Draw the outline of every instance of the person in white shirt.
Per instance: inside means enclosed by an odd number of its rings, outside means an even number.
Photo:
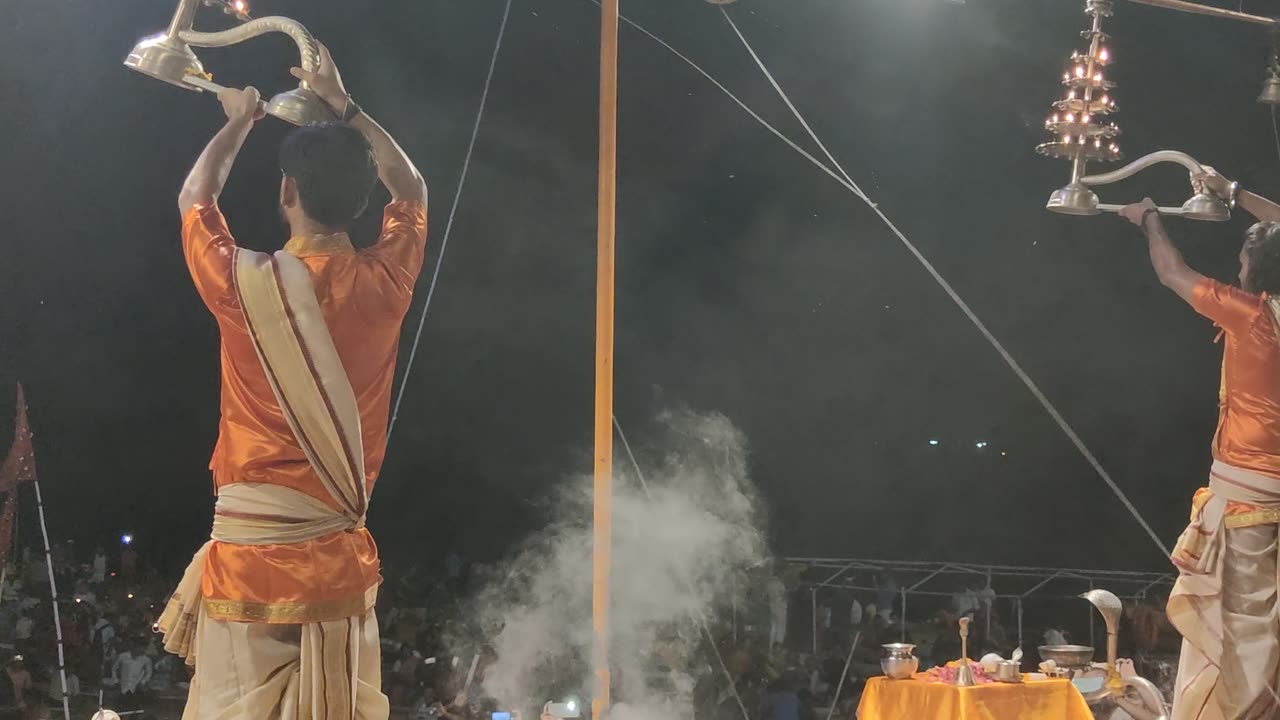
[[[34,629],[34,622],[30,616],[24,611],[20,613],[15,625],[15,646],[18,651],[24,651],[31,640]]]
[[[1054,628],[1049,628],[1044,631],[1043,636],[1044,642],[1046,646],[1063,645],[1068,645],[1067,639],[1061,630]]]
[[[101,610],[96,611],[97,618],[92,630],[92,644],[98,649],[100,654],[98,660],[100,667],[105,668],[107,664],[114,656],[114,652],[116,636],[116,631],[111,622]]]
[[[771,655],[776,646],[781,646],[785,642],[788,616],[788,601],[786,587],[779,578],[771,578],[767,585],[767,591],[770,609],[770,622],[769,651]]]
[[[978,594],[970,588],[966,588],[965,590],[952,596],[952,607],[956,614],[961,617],[976,614],[981,607],[981,604],[978,598]]]
[[[117,656],[112,669],[112,676],[118,683],[121,694],[121,710],[139,710],[146,698],[147,685],[151,679],[153,672],[153,661],[144,653],[144,643],[136,639],[130,642],[129,648]]]
[[[30,616],[24,612],[19,617],[16,623],[15,630],[15,639],[21,641],[26,641],[31,639],[34,627],[34,622]]]
[[[47,696],[50,701],[56,704],[60,704],[62,700],[62,691],[63,689],[60,677],[55,673],[48,685],[47,692]],[[66,690],[68,697],[73,698],[80,694],[81,690],[80,681],[78,675],[69,669],[66,674]]]
[[[105,582],[107,571],[107,555],[105,551],[102,547],[97,547],[93,560],[93,567],[92,582],[96,584],[101,584]]]

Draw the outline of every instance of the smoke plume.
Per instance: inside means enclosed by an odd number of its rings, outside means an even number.
[[[639,460],[649,491],[647,495],[621,447],[618,451],[613,494],[613,552],[610,612],[610,652],[615,700],[613,716],[632,718],[692,718],[693,668],[711,661],[697,618],[711,618],[729,606],[734,590],[747,591],[745,583],[734,581],[748,569],[760,566],[767,559],[760,508],[747,474],[747,451],[744,435],[724,416],[673,412],[660,417],[661,436]],[[554,497],[553,523],[529,539],[513,559],[497,570],[470,607],[497,656],[483,678],[483,690],[505,707],[535,712],[543,701],[574,693],[585,700],[591,691],[592,478],[580,476],[565,483]]]

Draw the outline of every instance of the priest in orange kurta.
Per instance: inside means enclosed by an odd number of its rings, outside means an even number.
[[[180,195],[183,249],[197,291],[217,320],[221,338],[221,421],[210,467],[218,499],[212,541],[198,554],[160,622],[168,647],[196,666],[184,720],[249,718],[385,720],[389,709],[379,686],[378,632],[372,611],[380,581],[377,547],[364,524],[367,501],[382,464],[400,328],[423,261],[426,230],[426,187],[414,165],[384,130],[362,112],[347,93],[328,52],[316,74],[294,69],[343,122],[295,129],[281,147],[280,207],[292,236],[274,257],[238,248],[216,201],[243,141],[261,114],[257,90],[226,90],[219,96],[229,119],[198,159]],[[345,230],[362,211],[378,177],[392,194],[376,244],[356,251]]]
[[[1184,637],[1173,706],[1173,720],[1220,720],[1280,718],[1280,698],[1276,689],[1280,674],[1280,629],[1277,625],[1280,517],[1280,337],[1280,224],[1280,208],[1256,196],[1239,197],[1237,187],[1212,173],[1198,179],[1265,220],[1250,229],[1240,254],[1239,288],[1205,277],[1188,267],[1167,235],[1158,212],[1150,201],[1124,209],[1123,215],[1147,233],[1152,261],[1161,281],[1221,329],[1225,344],[1221,375],[1219,421],[1212,447],[1213,462],[1208,485],[1195,492],[1190,524],[1179,539],[1171,558],[1180,573],[1167,606],[1170,621]]]
[[[375,246],[357,253],[345,235],[295,236],[285,244],[284,251],[302,260],[313,277],[323,316],[356,394],[363,433],[365,488],[371,492],[381,466],[385,448],[390,397],[401,325],[424,254],[425,208],[419,200],[391,202],[384,210],[381,236]],[[217,319],[221,335],[222,394],[219,436],[210,465],[216,490],[235,483],[267,483],[286,486],[331,504],[278,406],[248,333],[231,284],[234,241],[217,206],[198,204],[188,210],[183,225],[183,246],[197,289]],[[367,528],[295,544],[259,546],[215,544],[209,550],[203,584],[206,611],[212,619],[275,623],[304,623],[349,616],[368,610],[380,580],[376,548]]]

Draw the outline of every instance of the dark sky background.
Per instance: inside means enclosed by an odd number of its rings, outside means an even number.
[[[727,414],[746,432],[779,554],[1163,569],[1166,562],[1003,362],[869,209],[775,138],[667,51],[624,26],[621,45],[616,414],[642,447],[658,411],[677,405]],[[1220,354],[1213,328],[1156,283],[1139,236],[1115,218],[1071,219],[1046,213],[1044,199],[1066,180],[1067,166],[1033,154],[1061,70],[1086,22],[1079,0],[739,0],[731,13],[834,154],[960,292],[1066,416],[1165,540],[1173,542],[1210,461]],[[134,531],[144,552],[180,564],[207,532],[212,503],[207,465],[217,422],[217,334],[181,262],[175,196],[186,170],[223,119],[215,102],[124,70],[120,63],[137,38],[166,26],[170,3],[15,0],[7,9],[0,54],[4,252],[0,265],[0,408],[10,408],[14,381],[26,383],[52,535],[91,544]],[[548,517],[542,500],[563,477],[589,470],[592,401],[598,9],[586,0],[515,0],[483,127],[400,420],[370,519],[387,557],[437,559],[452,546],[478,559],[497,557]],[[433,207],[428,260],[406,331],[400,371],[436,260],[504,0],[258,1],[253,13],[296,17],[330,46],[355,97],[400,140],[429,178]],[[1270,115],[1255,103],[1265,62],[1265,34],[1256,28],[1121,3],[1110,23],[1126,156],[1180,148],[1267,193],[1280,181]],[[803,135],[714,8],[698,0],[624,2],[623,12],[681,49],[794,139]],[[287,127],[268,119],[252,134],[221,203],[242,244],[277,248],[285,235],[275,218],[275,148]],[[282,91],[297,51],[281,35],[199,54],[219,82]],[[1177,222],[1172,232],[1196,268],[1230,280],[1245,218],[1226,226]],[[1102,191],[1103,201],[1186,198],[1185,173],[1170,166]],[[201,28],[227,24],[216,11],[202,11]],[[356,239],[372,237],[375,212]],[[29,507],[21,534],[34,538]]]

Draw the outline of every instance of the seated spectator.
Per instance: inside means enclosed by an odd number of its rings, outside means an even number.
[[[418,678],[423,658],[410,644],[401,644],[399,656],[393,665],[391,672],[386,681],[389,699],[393,707],[406,707],[411,705],[419,693],[420,683]]]
[[[1045,630],[1043,634],[1043,638],[1045,646],[1064,645],[1070,644],[1066,633],[1062,630],[1050,627]]]
[[[959,637],[958,615],[952,611],[942,610],[936,615],[935,620],[937,634],[932,653],[933,661],[936,665],[942,666],[951,661],[959,658],[962,650],[961,641]]]
[[[98,664],[103,667],[115,656],[116,628],[103,611],[99,610],[95,614],[96,618],[92,627],[92,638],[91,642]]]
[[[47,694],[48,699],[56,704],[61,704],[63,692],[61,675],[55,672],[48,683]],[[66,670],[66,691],[69,698],[73,698],[80,694],[81,687],[79,675],[69,666]]]
[[[786,670],[779,679],[770,685],[766,692],[765,703],[765,710],[763,720],[808,720],[803,718],[802,707],[799,691],[804,684],[802,676],[794,670]]]
[[[129,644],[128,649],[117,656],[113,666],[112,677],[118,682],[121,695],[120,709],[125,711],[142,710],[148,698],[147,686],[153,674],[153,661],[144,653],[145,643],[141,638],[134,638]]]
[[[15,627],[15,648],[20,652],[26,652],[33,636],[34,628],[34,622],[27,612],[23,609],[19,614]]]
[[[99,585],[105,582],[107,575],[107,556],[103,547],[99,546],[95,551],[94,557],[92,563],[93,570],[91,580],[94,584]]]
[[[29,702],[33,700],[33,683],[31,675],[22,656],[15,656],[6,664],[6,672],[10,681],[16,706],[21,710],[26,710]]]

